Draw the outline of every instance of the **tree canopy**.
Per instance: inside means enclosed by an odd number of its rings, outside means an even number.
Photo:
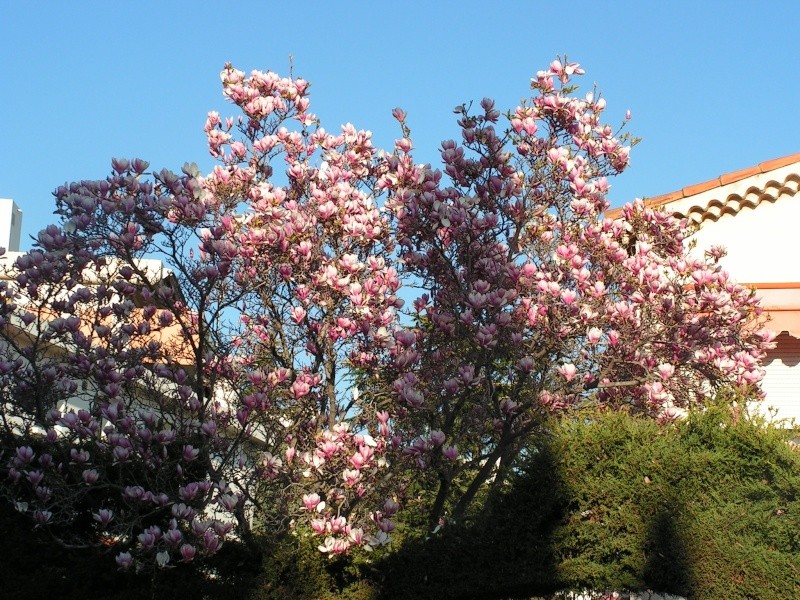
[[[221,74],[224,95],[240,112],[233,118],[210,112],[205,125],[209,151],[219,162],[207,175],[188,162],[179,173],[153,170],[141,159],[114,159],[108,178],[67,184],[54,191],[60,222],[39,233],[35,249],[17,258],[0,288],[0,371],[3,492],[38,524],[69,546],[112,545],[121,568],[172,564],[214,554],[231,533],[250,544],[254,522],[276,536],[294,527],[319,537],[319,551],[334,554],[384,545],[409,506],[423,519],[408,519],[427,533],[464,516],[481,490],[499,489],[544,428],[544,417],[590,403],[668,420],[727,385],[759,393],[760,360],[772,337],[759,326],[760,305],[752,290],[737,285],[718,264],[722,249],[698,255],[686,247],[687,224],[635,201],[619,220],[604,219],[610,177],[627,169],[632,141],[622,128],[604,124],[605,101],[597,90],[580,97],[572,80],[584,71],[563,58],[531,79],[531,99],[503,114],[489,98],[457,107],[457,139],[441,143],[442,168],[415,162],[409,119],[401,108],[393,111],[402,135],[388,152],[374,148],[370,134],[349,124],[330,134],[310,111],[309,85],[304,79],[225,67]]]

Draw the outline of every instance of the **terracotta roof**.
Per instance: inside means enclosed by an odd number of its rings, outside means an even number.
[[[692,213],[692,220],[699,222],[708,218],[715,220],[723,214],[730,213],[734,214],[745,206],[754,207],[763,200],[775,201],[778,193],[789,191],[793,195],[797,192],[800,181],[800,172],[790,175],[782,182],[770,182],[762,190],[751,188],[744,195],[732,194],[725,198],[716,199],[705,207],[693,207],[686,213]],[[645,203],[648,207],[655,208],[718,188],[761,174],[767,173],[800,161],[800,153],[790,155],[763,162],[751,167],[723,174],[714,179],[688,186],[673,192],[645,199]],[[618,219],[622,214],[622,207],[606,211],[605,216]],[[772,189],[777,187],[776,193],[772,193]]]

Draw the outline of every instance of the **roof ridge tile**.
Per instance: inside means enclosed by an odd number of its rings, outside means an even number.
[[[679,190],[656,196],[645,198],[645,205],[651,208],[656,208],[680,199],[689,197],[757,175],[766,173],[800,161],[800,152],[789,155],[765,161],[753,166],[725,173],[716,178],[684,187]],[[605,211],[607,216],[615,218],[621,214],[621,207]]]

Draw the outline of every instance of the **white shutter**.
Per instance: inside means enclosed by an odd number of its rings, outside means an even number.
[[[761,385],[767,396],[762,404],[762,410],[772,407],[778,408],[777,419],[795,419],[800,426],[800,339],[791,336],[786,333],[781,333],[776,339],[777,344],[776,348],[768,352],[763,362],[766,373]]]

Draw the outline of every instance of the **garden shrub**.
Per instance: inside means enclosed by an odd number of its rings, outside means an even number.
[[[731,411],[731,401],[723,399],[704,412],[665,427],[653,422],[621,413],[579,412],[553,425],[553,434],[541,440],[512,484],[501,496],[491,499],[473,522],[452,525],[434,539],[411,542],[385,561],[384,598],[498,598],[546,596],[559,589],[632,590],[652,589],[697,599],[798,597],[800,582],[800,457],[787,443],[788,431]]]
[[[699,600],[800,598],[800,454],[787,443],[791,432],[730,410],[730,399],[668,426],[622,413],[580,411],[551,424],[551,433],[538,439],[510,484],[459,523],[449,522],[429,540],[408,535],[400,522],[395,543],[380,554],[328,557],[317,552],[313,539],[299,533],[265,543],[262,567],[248,563],[232,542],[223,546],[225,562],[211,578],[201,565],[167,570],[155,580],[114,571],[112,556],[96,552],[67,552],[30,535],[18,515],[5,504],[0,518],[0,583],[5,597],[23,600],[44,597],[58,591],[62,598],[170,598],[179,588],[184,598],[298,599],[523,598],[551,596],[559,590],[654,590]]]

